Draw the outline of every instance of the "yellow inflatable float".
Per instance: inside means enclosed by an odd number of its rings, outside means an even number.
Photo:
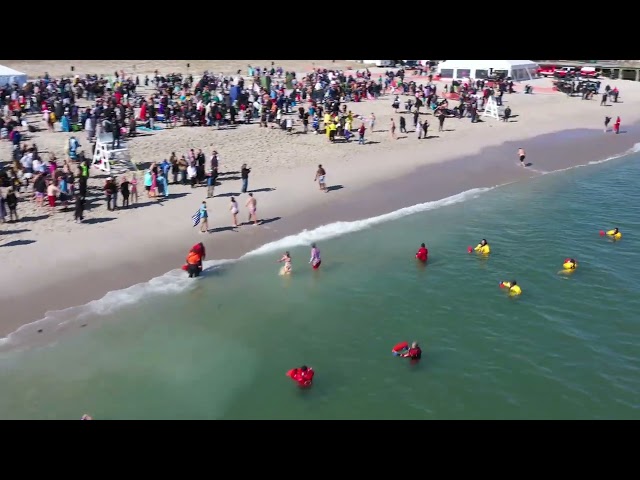
[[[577,261],[575,259],[567,258],[566,260],[565,258],[563,265],[563,269],[568,270],[573,270],[577,269],[578,265]]]
[[[621,239],[622,235],[618,228],[614,228],[605,232],[604,231],[600,231],[600,236],[605,236],[605,235],[615,240],[617,240]]]
[[[468,248],[468,253],[473,253],[473,251],[483,255],[487,255],[491,253],[491,250],[489,245],[486,240],[487,239],[482,239],[482,241],[474,248],[473,249],[470,245]]]
[[[509,295],[511,295],[516,296],[521,294],[522,292],[521,288],[516,284],[518,283],[514,280],[510,282],[502,282],[499,284],[500,288],[507,288],[508,290]]]

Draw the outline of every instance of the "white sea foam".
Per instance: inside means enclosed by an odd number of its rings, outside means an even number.
[[[311,230],[304,230],[297,234],[288,236],[262,246],[245,254],[242,258],[258,255],[300,246],[306,246],[313,242],[327,240],[358,231],[386,222],[394,220],[414,214],[462,202],[476,197],[497,187],[472,189],[443,199],[419,204],[404,208],[382,215],[365,219],[348,222],[337,222],[321,226]]]
[[[85,304],[47,313],[44,318],[23,326],[0,340],[0,348],[14,346],[23,336],[28,336],[47,325],[58,329],[71,322],[76,322],[86,317],[97,315],[107,315],[123,307],[134,304],[143,298],[153,295],[160,295],[180,293],[192,288],[195,284],[193,280],[188,278],[182,270],[177,269],[145,282],[120,290],[110,291],[102,298]],[[415,205],[374,217],[350,222],[336,222],[298,233],[264,245],[243,255],[242,258],[278,251],[299,246],[306,246],[313,242],[331,239],[414,214],[466,201],[498,187],[499,186],[472,189],[443,199]],[[631,149],[618,155],[586,164],[548,172],[538,172],[542,174],[557,173],[576,168],[604,163],[631,154],[640,152],[640,143],[636,143]],[[211,270],[236,261],[236,260],[205,261],[205,270]]]
[[[12,346],[24,337],[35,333],[46,326],[48,331],[52,328],[56,330],[70,323],[79,321],[89,316],[100,315],[107,315],[119,309],[136,303],[142,299],[151,295],[163,295],[180,293],[194,287],[195,281],[189,278],[182,269],[175,269],[152,279],[147,282],[136,284],[125,289],[110,291],[101,298],[79,306],[75,306],[60,310],[47,312],[44,318],[23,326],[0,340],[0,347]],[[233,260],[204,261],[204,271],[209,271],[234,262]]]

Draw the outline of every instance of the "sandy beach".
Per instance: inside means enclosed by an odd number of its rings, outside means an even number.
[[[513,110],[514,120],[507,123],[491,119],[473,125],[469,119],[446,119],[444,132],[437,133],[437,120],[428,114],[431,139],[417,140],[407,113],[408,132],[393,141],[388,131],[391,118],[399,117],[392,108],[390,95],[375,101],[347,104],[356,115],[377,117],[375,132],[367,132],[367,145],[356,142],[329,144],[324,135],[288,134],[280,130],[259,128],[257,124],[230,129],[207,127],[183,127],[150,133],[127,141],[132,158],[139,164],[163,160],[171,154],[201,148],[207,155],[215,148],[220,154],[221,185],[216,188],[216,197],[208,200],[211,233],[201,234],[191,224],[191,217],[206,195],[206,187],[170,186],[172,197],[161,203],[141,197],[137,208],[109,212],[101,196],[94,200],[86,214],[87,223],[74,224],[72,212],[50,213],[26,201],[19,204],[20,223],[0,225],[0,260],[4,268],[0,286],[1,313],[0,336],[5,336],[20,326],[43,317],[46,311],[58,310],[102,297],[106,292],[143,282],[181,265],[190,246],[202,240],[207,248],[207,260],[236,258],[265,243],[303,230],[338,221],[349,221],[374,216],[419,203],[436,200],[476,187],[489,187],[603,159],[624,152],[638,141],[640,113],[635,107],[640,99],[640,83],[606,80],[602,82],[621,89],[621,102],[604,108],[597,99],[586,101],[561,94],[505,95],[505,103]],[[210,62],[188,61],[73,62],[76,73],[112,73],[115,69],[136,74],[178,72],[199,74],[204,70],[232,73],[251,64],[268,64],[262,61]],[[246,194],[240,194],[239,167],[246,162],[252,169],[248,189],[254,192],[262,225],[245,225],[231,230],[230,196],[238,197],[241,221],[247,221]],[[44,131],[32,134],[29,143],[36,142],[40,150],[64,156],[64,143],[73,134]],[[52,75],[69,75],[69,67],[49,62],[0,62],[35,77],[47,71]],[[341,68],[358,67],[350,62],[329,61],[274,62],[300,72],[318,66]],[[313,181],[318,163],[325,165],[330,193],[321,193]],[[622,134],[603,133],[604,115],[622,118]],[[515,155],[519,147],[525,148],[530,166],[522,169]],[[98,189],[106,177],[93,170],[89,188]],[[10,159],[10,142],[0,142],[0,159]],[[81,149],[90,150],[87,140],[79,133]],[[547,80],[536,80],[531,84],[544,86]]]

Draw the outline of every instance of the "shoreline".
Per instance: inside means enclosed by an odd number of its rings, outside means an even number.
[[[207,244],[208,260],[237,259],[247,253],[274,241],[328,224],[366,219],[422,203],[438,201],[477,188],[494,187],[539,177],[544,173],[551,173],[624,156],[635,145],[640,126],[630,125],[623,136],[605,135],[599,130],[574,129],[541,135],[527,140],[527,151],[532,159],[532,168],[522,169],[514,158],[512,166],[507,162],[521,141],[515,140],[483,148],[478,153],[421,166],[383,182],[373,182],[338,196],[330,193],[322,204],[315,204],[312,210],[313,218],[310,222],[309,203],[297,203],[296,208],[278,209],[283,218],[240,237],[234,237],[241,232],[220,232]],[[0,325],[0,336],[6,337],[20,328],[43,319],[47,314],[75,307],[81,307],[92,301],[103,298],[107,293],[146,283],[180,267],[182,250],[173,242],[155,246],[152,256],[161,260],[150,264],[146,256],[127,260],[126,266],[116,262],[112,265],[98,262],[97,268],[82,271],[67,277],[63,281],[37,286],[22,295],[12,295],[10,314]],[[185,235],[185,253],[194,240],[192,235]],[[32,300],[35,298],[47,299],[46,306]],[[390,192],[404,192],[400,196]],[[254,228],[246,225],[242,230]],[[95,282],[97,274],[101,280]]]

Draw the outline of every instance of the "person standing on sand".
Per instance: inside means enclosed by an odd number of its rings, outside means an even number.
[[[129,206],[130,192],[130,183],[124,175],[120,184],[120,190],[122,197],[122,207],[125,208]]]
[[[80,223],[83,221],[84,199],[83,197],[76,193],[75,198],[74,219],[76,223]]]
[[[606,133],[608,130],[608,126],[612,118],[608,116],[605,116],[604,125],[604,132]]]
[[[200,208],[200,217],[201,221],[200,223],[201,227],[200,229],[201,233],[207,233],[209,229],[208,222],[208,215],[207,206],[205,201],[203,201]]]
[[[5,203],[9,210],[9,222],[15,222],[19,221],[17,213],[17,209],[18,199],[15,192],[13,187],[8,187],[7,194],[5,199]]]
[[[620,117],[618,116],[615,123],[613,128],[615,133],[618,134],[620,133],[620,129],[621,121]]]
[[[238,216],[239,210],[238,205],[234,198],[235,197],[231,197],[229,210],[231,211],[233,221],[233,225],[235,228],[239,227],[237,219],[237,214]]]
[[[318,167],[314,181],[314,182],[317,181],[319,185],[320,190],[325,192],[325,194],[328,190],[326,186],[326,172],[321,163]]]
[[[374,128],[376,120],[375,114],[372,111],[370,119],[370,125],[371,133],[374,133]]]
[[[364,145],[365,143],[365,136],[366,128],[364,122],[363,122],[360,127],[359,126],[358,133],[359,137],[358,142],[360,145]]]
[[[56,199],[60,192],[58,188],[54,185],[52,181],[48,181],[47,191],[48,203],[51,210],[54,211],[55,207]]]
[[[439,125],[438,132],[444,132],[444,128],[445,116],[443,112],[441,110],[438,115]]]
[[[249,212],[248,219],[249,222],[253,221],[256,226],[258,225],[257,214],[257,200],[253,197],[253,193],[248,193],[249,197],[245,205],[248,209]]]
[[[137,186],[138,182],[136,173],[133,173],[131,183],[131,193],[130,197],[134,204],[138,202],[138,193]]]
[[[518,155],[520,163],[520,165],[524,167],[526,166],[524,162],[524,161],[526,157],[526,153],[524,149],[523,148],[519,148],[518,151]]]
[[[390,130],[390,135],[392,140],[396,140],[397,139],[395,131],[396,131],[396,125],[394,119],[391,119]]]
[[[248,183],[249,175],[251,171],[251,169],[247,167],[247,164],[243,164],[241,168],[241,173],[242,187],[241,191],[242,193],[246,193],[248,188]]]

